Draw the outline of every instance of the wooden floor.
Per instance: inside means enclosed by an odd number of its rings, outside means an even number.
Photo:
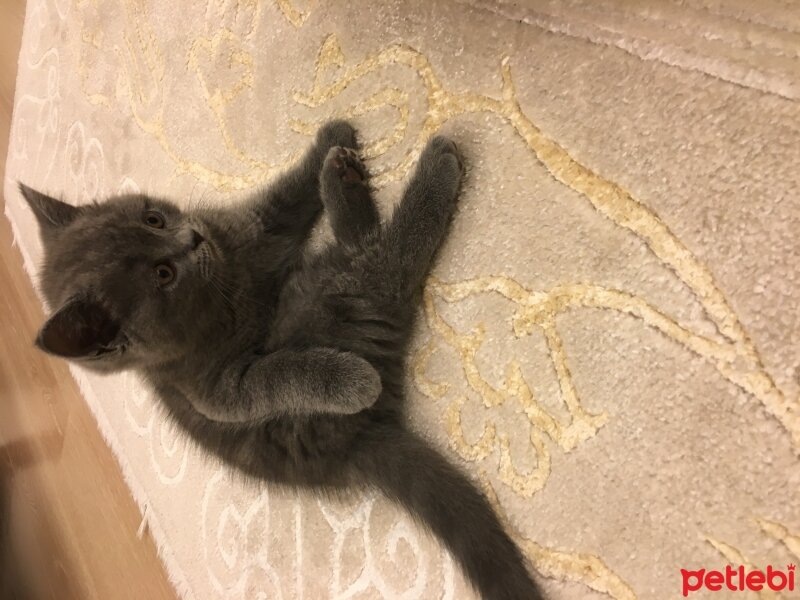
[[[32,341],[43,318],[42,309],[23,270],[21,256],[13,246],[9,222],[0,215],[0,423],[0,600],[20,598],[65,600],[172,599],[177,597],[166,577],[149,533],[137,538],[141,516],[123,480],[116,461],[100,435],[95,422],[63,362],[49,358],[33,348]],[[25,8],[25,0],[0,0],[0,172],[4,173],[16,74],[16,66]]]

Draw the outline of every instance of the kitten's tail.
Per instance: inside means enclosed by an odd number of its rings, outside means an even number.
[[[384,428],[375,428],[369,433],[375,435],[374,444],[367,443],[356,464],[361,475],[425,524],[447,547],[484,600],[536,600],[543,598],[526,568],[525,561],[519,549],[504,530],[489,502],[462,473],[438,452],[412,433],[395,426]]]

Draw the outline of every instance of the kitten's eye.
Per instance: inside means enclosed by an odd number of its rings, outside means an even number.
[[[162,214],[157,211],[153,210],[146,210],[143,215],[143,222],[150,227],[159,229],[164,228],[165,224],[165,220]]]
[[[172,282],[175,278],[175,269],[170,264],[164,263],[158,265],[154,268],[157,284],[160,286],[165,286]]]

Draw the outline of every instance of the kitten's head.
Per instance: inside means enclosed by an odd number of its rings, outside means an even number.
[[[92,369],[109,372],[181,358],[198,329],[200,316],[215,303],[209,286],[216,268],[220,268],[219,252],[206,225],[195,215],[183,213],[172,203],[139,195],[118,196],[104,203],[75,207],[20,184],[20,189],[37,218],[45,253],[41,276],[41,290],[53,313],[39,332],[36,342],[43,351],[79,362]]]

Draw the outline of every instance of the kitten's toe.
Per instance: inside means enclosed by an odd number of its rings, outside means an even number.
[[[365,361],[366,364],[360,372],[353,374],[356,376],[353,381],[354,390],[353,399],[353,403],[357,410],[362,410],[373,406],[382,392],[382,382],[380,376],[376,370]]]
[[[455,143],[447,137],[437,135],[430,139],[424,149],[420,158],[416,173],[416,178],[422,181],[421,186],[425,188],[430,187],[435,188],[442,192],[444,197],[454,204],[458,198],[458,194],[465,171],[461,156]]]
[[[432,151],[434,151],[457,154],[457,148],[454,142],[448,137],[441,135],[436,135],[430,139],[426,147]]]
[[[374,405],[382,391],[382,383],[380,375],[368,361],[356,355],[347,352],[336,356],[333,366],[337,375],[327,386],[325,394],[332,402],[331,406],[336,407],[337,411],[346,414],[354,414]]]
[[[426,162],[431,161],[435,162],[439,161],[450,162],[455,164],[460,172],[464,172],[464,164],[461,154],[456,145],[451,139],[441,135],[437,135],[430,139],[422,154],[421,160]]]
[[[317,143],[324,147],[340,146],[348,148],[358,148],[356,132],[353,126],[347,121],[341,119],[337,119],[328,122],[321,127],[317,135]]]

